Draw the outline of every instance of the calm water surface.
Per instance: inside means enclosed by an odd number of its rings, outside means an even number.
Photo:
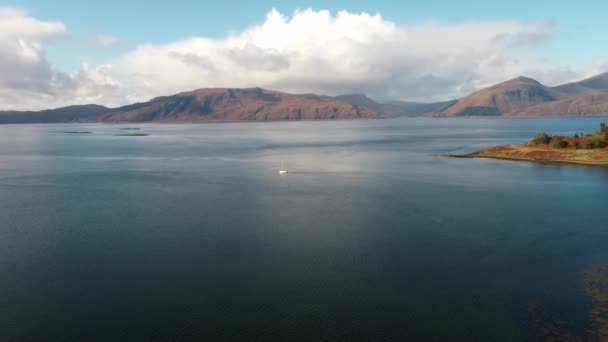
[[[592,305],[583,288],[583,273],[597,265],[608,264],[607,168],[539,165],[517,162],[439,158],[442,153],[470,152],[489,145],[522,142],[539,131],[567,134],[596,130],[600,118],[560,119],[409,119],[369,121],[184,125],[138,125],[147,137],[119,137],[121,125],[0,125],[0,341],[535,341],[544,324],[562,320],[569,333],[585,335]],[[286,177],[277,174],[282,159],[291,171]],[[64,131],[90,131],[94,134],[68,134]]]

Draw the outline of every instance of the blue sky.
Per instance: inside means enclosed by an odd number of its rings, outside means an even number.
[[[539,20],[552,20],[556,22],[557,36],[542,47],[542,52],[563,62],[587,63],[600,58],[605,58],[608,52],[604,42],[608,34],[608,3],[599,0],[571,1],[561,0],[539,1],[513,0],[506,2],[472,0],[454,1],[397,1],[387,0],[365,1],[270,1],[266,0],[250,1],[197,1],[193,0],[171,1],[118,0],[95,1],[67,0],[22,0],[3,4],[28,9],[34,17],[47,20],[59,20],[65,23],[73,36],[70,41],[58,41],[48,47],[49,58],[60,67],[76,69],[84,59],[90,62],[101,62],[125,51],[135,45],[143,43],[160,43],[192,36],[221,37],[231,32],[236,32],[263,21],[265,14],[272,8],[277,8],[280,12],[288,14],[299,8],[328,9],[332,11],[346,10],[353,12],[379,13],[388,20],[401,24],[430,20],[453,22],[506,19]],[[101,51],[83,43],[87,36],[101,32],[120,38],[125,42],[117,46]]]
[[[363,93],[380,100],[438,101],[458,98],[478,89],[522,75],[553,85],[582,79],[608,70],[608,49],[604,46],[608,31],[608,3],[598,0],[535,2],[520,0],[504,2],[469,0],[457,1],[344,1],[193,1],[128,1],[34,0],[0,1],[0,109],[34,109],[84,103],[97,103],[114,106],[193,89],[209,87],[246,87],[257,86],[288,92],[328,94]]]

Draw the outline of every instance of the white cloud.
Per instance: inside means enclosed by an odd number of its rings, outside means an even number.
[[[203,87],[248,87],[257,86],[290,92],[331,94],[352,93],[365,93],[380,99],[427,100],[441,100],[459,97],[477,89],[520,75],[535,77],[550,84],[573,80],[608,67],[599,63],[593,66],[575,67],[560,64],[537,57],[538,47],[552,38],[556,24],[552,22],[528,22],[516,20],[462,22],[458,23],[426,22],[400,26],[376,14],[301,10],[288,17],[273,9],[268,13],[264,22],[220,39],[194,37],[163,44],[141,45],[104,65],[92,67],[85,64],[77,73],[66,73],[55,70],[45,58],[42,46],[47,40],[66,34],[66,29],[62,23],[39,21],[18,10],[6,9],[0,15],[0,101],[10,107],[49,107],[60,104],[95,102],[108,105],[118,105]],[[107,46],[117,42],[114,37],[105,36],[97,42]],[[24,101],[24,91],[31,95]]]
[[[295,12],[290,18],[274,10],[270,11],[263,23],[222,39],[195,37],[166,44],[140,46],[115,62],[124,75],[135,74],[147,81],[132,84],[132,96],[141,100],[152,96],[205,87],[242,87],[257,86],[293,92],[312,92],[330,94],[355,92],[368,94],[377,98],[427,100],[446,99],[460,96],[475,88],[503,80],[526,70],[529,65],[523,65],[516,58],[523,51],[536,46],[551,38],[555,24],[551,22],[533,23],[513,20],[448,24],[436,22],[426,22],[408,26],[401,26],[386,20],[382,16],[363,13],[355,14],[343,11],[333,15],[328,11],[314,11],[309,9]]]
[[[50,67],[46,61],[42,49],[42,42],[49,39],[67,34],[65,27],[61,22],[42,22],[26,16],[24,12],[10,8],[0,8],[0,88],[27,88],[42,91],[47,87],[38,81],[42,78],[47,78],[51,76],[52,72]]]
[[[98,47],[102,47],[103,48],[108,47],[119,44],[122,42],[119,38],[110,35],[104,34],[97,34],[95,37],[95,42]]]
[[[110,66],[100,66],[92,68],[85,65],[78,71],[74,73],[67,73],[58,71],[47,61],[43,48],[44,43],[50,40],[66,36],[68,32],[64,24],[56,21],[41,21],[31,17],[24,11],[13,8],[0,7],[0,109],[37,109],[54,107],[77,103],[84,103],[97,101],[106,102],[113,99],[119,87],[118,83],[112,80],[109,72]],[[116,102],[124,101],[122,98]]]

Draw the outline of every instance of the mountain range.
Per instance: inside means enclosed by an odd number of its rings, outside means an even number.
[[[340,95],[335,97],[311,94],[291,94],[258,88],[208,88],[155,98],[149,101],[116,108],[93,105],[72,106],[42,111],[0,111],[0,123],[56,123],[79,122],[173,122],[323,120],[366,119],[408,116],[456,117],[461,116],[563,116],[608,115],[608,72],[582,81],[550,87],[530,78],[520,77],[483,89],[457,100],[433,103],[426,103],[395,101],[383,103],[375,101],[363,94]]]
[[[315,95],[296,95],[257,88],[234,89],[213,88],[192,91],[164,97],[159,97],[144,103],[139,103],[115,109],[110,111],[101,117],[101,121],[112,122],[169,122],[214,121],[267,121],[290,120],[327,120],[377,118],[378,114],[367,109],[350,103],[332,98]]]
[[[519,77],[475,92],[470,95],[460,99],[451,105],[430,114],[441,117],[460,116],[563,116],[608,115],[608,72],[600,75],[577,82],[569,83],[553,87],[548,87],[533,79],[525,77]]]

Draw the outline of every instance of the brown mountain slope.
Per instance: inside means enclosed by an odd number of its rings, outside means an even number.
[[[476,92],[459,100],[454,104],[441,111],[435,113],[435,116],[467,116],[474,115],[491,116],[506,115],[534,105],[558,100],[562,95],[556,91],[547,87],[532,79],[524,77],[519,77]]]
[[[377,118],[379,115],[369,110],[346,102],[315,95],[295,95],[256,88],[236,89],[213,88],[181,93],[176,95],[156,98],[146,103],[139,103],[115,109],[103,117],[101,121],[112,122],[185,122],[208,121],[249,121],[282,120],[321,120],[344,119]]]
[[[518,112],[511,113],[511,116],[574,116],[597,115],[608,115],[608,91],[596,91],[578,96],[533,106],[530,107]]]
[[[72,106],[48,110],[36,111],[0,111],[0,124],[23,123],[51,123],[74,122],[89,122],[96,121],[103,115],[109,112],[111,110],[107,107],[96,105],[75,105],[77,106]]]

